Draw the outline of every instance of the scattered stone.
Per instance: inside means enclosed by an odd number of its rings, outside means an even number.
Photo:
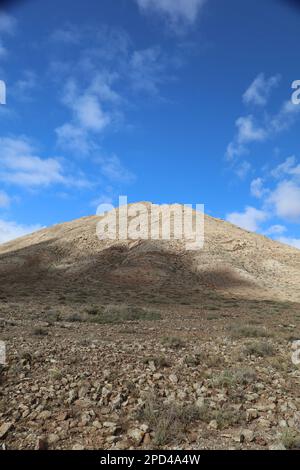
[[[73,451],[80,451],[85,450],[85,447],[81,444],[77,444],[79,443],[75,444],[74,444],[72,448]]]
[[[247,421],[251,421],[257,418],[258,418],[259,414],[258,415],[258,410],[253,408],[249,409],[247,409],[246,412],[246,417]]]
[[[11,422],[6,422],[8,423],[3,423],[0,427],[0,439],[1,439],[5,438],[8,433],[12,428],[13,427],[13,423]]]
[[[59,443],[60,438],[57,434],[52,433],[47,437],[47,441],[49,445],[55,445],[58,441]]]
[[[128,434],[128,437],[132,439],[137,445],[141,445],[140,444],[144,438],[145,432],[140,429],[131,429],[133,430],[129,430],[127,434]]]
[[[269,450],[274,451],[281,451],[286,450],[285,446],[281,443],[277,443],[279,444],[273,444],[269,446]]]
[[[248,429],[245,429],[241,431],[240,436],[240,441],[241,443],[246,442],[253,442],[255,439],[255,435],[253,431]]]

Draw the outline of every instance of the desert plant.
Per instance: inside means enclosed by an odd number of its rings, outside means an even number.
[[[92,320],[94,323],[105,324],[116,324],[131,321],[138,321],[143,320],[147,321],[160,320],[160,314],[156,311],[144,308],[138,307],[132,307],[124,305],[107,305],[103,310],[99,310],[99,312],[93,316]]]
[[[159,447],[183,438],[189,424],[190,424],[201,419],[201,409],[195,405],[189,404],[180,405],[176,403],[163,403],[161,399],[156,397],[149,397],[146,401],[143,407],[139,412],[137,416],[139,420],[148,424],[155,434],[153,442],[154,445]]]
[[[271,356],[275,354],[275,350],[273,346],[269,342],[265,342],[261,341],[262,342],[253,342],[246,344],[243,350],[243,352],[247,355],[252,355],[260,357],[269,356]]]
[[[35,327],[33,330],[33,334],[36,336],[47,336],[48,333],[44,328],[40,327]]]
[[[183,340],[179,337],[167,336],[162,339],[163,346],[164,345],[172,349],[179,349],[184,348],[186,344],[185,344],[184,340]]]
[[[264,328],[252,325],[242,325],[240,326],[235,326],[231,328],[231,333],[232,337],[236,339],[245,337],[246,338],[250,338],[269,337],[270,333]]]
[[[146,364],[150,364],[148,363],[153,362],[155,366],[155,367],[159,368],[170,367],[170,362],[165,356],[161,355],[162,356],[152,356],[144,358],[144,363]]]
[[[224,429],[238,425],[243,423],[245,419],[245,413],[242,411],[237,410],[228,406],[223,408],[222,408],[214,413],[214,419],[215,419],[217,423],[218,429]]]
[[[281,441],[285,448],[288,450],[300,449],[300,434],[292,429],[288,428],[282,433],[281,437]]]

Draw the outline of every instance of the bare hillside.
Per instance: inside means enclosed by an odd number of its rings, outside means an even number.
[[[205,243],[203,249],[196,251],[187,250],[184,242],[175,240],[168,241],[150,240],[100,241],[96,233],[96,226],[101,217],[84,218],[45,229],[31,235],[0,246],[0,287],[2,295],[9,295],[11,291],[14,296],[20,296],[30,288],[30,293],[37,288],[40,296],[54,288],[56,292],[71,292],[80,288],[87,289],[88,294],[93,295],[93,290],[102,291],[121,289],[125,295],[156,292],[172,297],[201,294],[201,289],[209,288],[236,293],[242,296],[289,299],[300,300],[300,251],[281,244],[259,235],[245,231],[224,221],[205,216]]]

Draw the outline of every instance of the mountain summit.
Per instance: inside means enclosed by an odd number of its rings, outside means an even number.
[[[97,225],[102,216],[90,216],[44,229],[0,246],[0,292],[3,297],[28,298],[32,295],[38,295],[39,299],[50,295],[53,302],[65,295],[72,296],[82,292],[90,298],[116,300],[124,298],[140,298],[144,301],[147,296],[156,296],[159,303],[160,299],[174,301],[186,298],[196,302],[201,299],[201,295],[208,290],[212,290],[252,298],[273,298],[300,301],[300,251],[257,234],[245,231],[227,222],[204,215],[205,240],[203,249],[187,251],[184,240],[155,240],[151,239],[99,240],[97,233]],[[127,206],[131,214],[137,211],[143,204],[147,209],[159,207],[150,203],[140,203]],[[171,209],[177,210],[179,205],[173,205]]]

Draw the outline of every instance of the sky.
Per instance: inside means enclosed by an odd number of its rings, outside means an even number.
[[[161,203],[204,204],[206,214],[227,220],[244,228],[300,248],[300,105],[292,101],[293,82],[300,80],[299,42],[300,16],[299,2],[283,0],[57,0],[21,0],[12,4],[6,2],[0,11],[0,79],[6,83],[6,105],[0,105],[0,243],[44,227],[96,213],[98,205],[105,202],[117,205],[119,195],[127,195],[128,202],[149,201]]]

